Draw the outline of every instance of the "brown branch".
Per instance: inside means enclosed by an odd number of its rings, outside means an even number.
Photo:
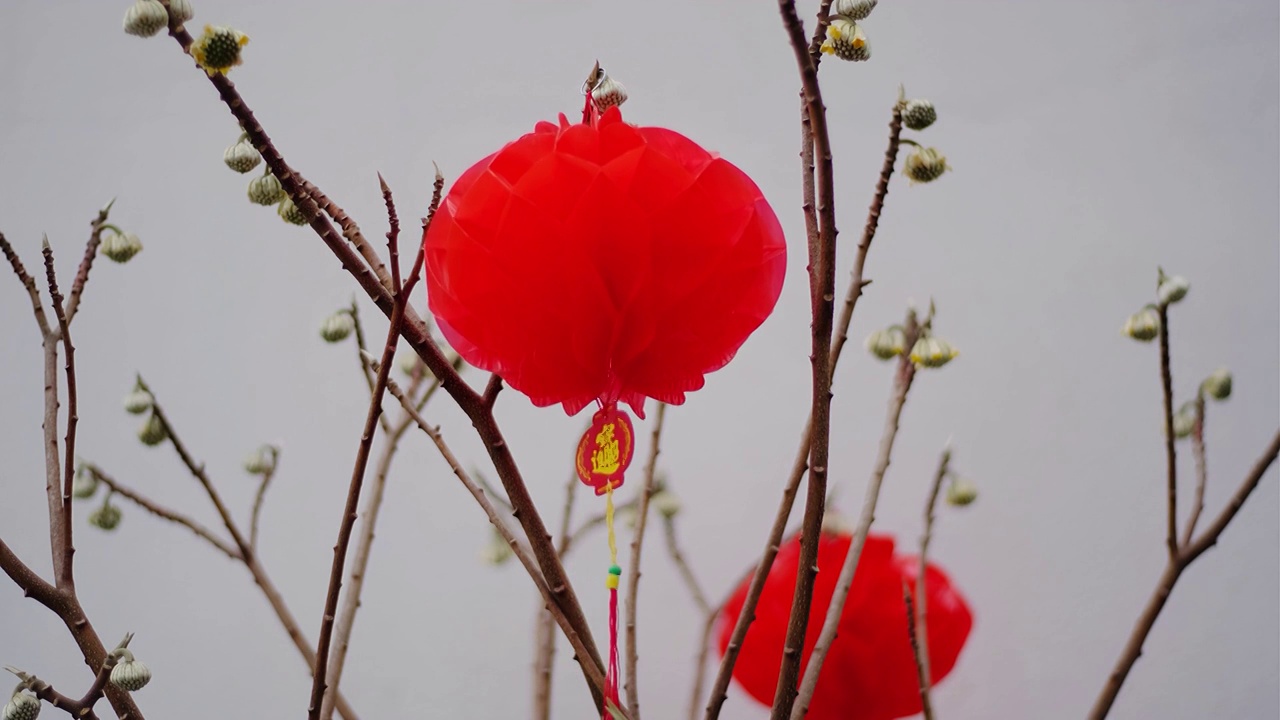
[[[834,273],[836,249],[833,164],[825,112],[815,66],[809,54],[802,24],[796,12],[794,0],[779,0],[779,7],[799,68],[813,141],[816,162],[817,208],[819,227],[819,246],[810,253],[810,282],[812,302],[812,431],[806,504],[802,525],[799,567],[771,720],[783,720],[789,716],[795,697],[816,572],[817,549],[825,507],[829,452],[831,385],[830,352],[833,328]]]
[[[381,259],[362,233],[359,227],[352,218],[317,187],[305,179],[300,177],[301,188],[314,200],[318,209],[327,215],[342,228],[342,236],[354,246],[385,288],[391,291],[394,286]]]
[[[114,199],[101,209],[96,217],[91,223],[91,231],[89,239],[86,244],[85,252],[67,298],[66,307],[66,314],[68,325],[72,322],[78,310],[81,298],[84,290],[101,241],[101,233],[115,200]]]
[[[58,325],[56,337],[60,339],[66,351],[65,370],[67,386],[67,419],[64,443],[63,479],[60,502],[61,534],[55,552],[61,553],[62,561],[57,565],[56,582],[60,589],[74,592],[73,558],[74,554],[73,533],[72,485],[74,476],[74,454],[78,421],[77,390],[74,356],[74,347],[69,332],[69,322],[64,307],[64,300],[58,286],[52,250],[46,238],[42,247],[48,288]],[[56,343],[52,348],[46,347],[46,353],[52,352],[56,363]],[[56,426],[51,443],[56,453]],[[57,408],[55,400],[54,411],[55,426]]]
[[[276,472],[279,452],[273,445],[270,449],[272,457],[272,463],[270,469],[264,473],[260,481],[251,510],[249,543],[256,553],[258,544],[260,516],[264,503],[267,490]]]
[[[99,720],[94,707],[105,693],[111,672],[118,662],[118,655],[113,651],[107,655],[88,690],[78,699],[67,696],[59,692],[48,683],[39,678],[10,667],[5,668],[18,676],[29,689],[40,699],[65,712],[72,717],[81,720]],[[123,647],[133,635],[129,635],[119,647]]]
[[[10,264],[14,273],[27,292],[31,303],[34,316],[38,324],[42,338],[49,335],[51,331],[39,294],[35,281],[26,270],[15,250],[4,235],[0,232],[0,249]]]
[[[551,720],[551,703],[552,681],[556,648],[555,621],[550,612],[540,605],[535,626],[534,695],[534,720]],[[565,488],[565,498],[558,537],[557,550],[563,559],[570,541],[570,529],[573,509],[580,480],[575,472],[570,472]]]
[[[495,404],[498,396],[503,388],[503,383],[501,378],[497,373],[491,374],[481,398],[481,404],[486,408],[491,410]]]
[[[85,469],[112,492],[132,502],[139,507],[160,518],[188,528],[196,535],[233,560],[238,561],[242,560],[238,551],[201,524],[190,518],[160,505],[143,495],[120,483],[108,475],[99,467],[93,464],[85,464]]]
[[[951,451],[949,442],[940,457],[924,512],[924,531],[921,539],[915,590],[915,613],[914,620],[918,638],[917,646],[913,647],[922,674],[920,680],[920,691],[922,703],[927,720],[932,720],[932,709],[930,697],[930,691],[932,675],[928,636],[927,562],[934,524],[936,519],[935,514],[936,505],[943,481],[948,476]]]
[[[719,667],[706,708],[705,720],[716,720],[727,697],[727,692],[742,643],[755,617],[755,609],[781,543],[800,482],[808,468],[808,458],[812,426],[811,416],[802,431],[798,450],[761,558],[751,578],[744,604]],[[901,122],[900,110],[896,106],[890,128],[889,146],[855,261],[854,280],[848,289],[831,350],[830,370],[834,381],[834,372],[841,356],[857,302],[869,280],[862,280],[862,269],[876,230],[898,151]],[[812,202],[812,183],[807,183],[806,201]],[[807,112],[803,120],[807,124]]]
[[[1204,437],[1204,431],[1206,404],[1204,396],[1200,392],[1195,402],[1195,418],[1191,435],[1192,450],[1196,468],[1196,484],[1192,510],[1184,529],[1180,547],[1185,548],[1194,536],[1194,532],[1199,519],[1203,511],[1207,479],[1207,461]]]
[[[1170,561],[1175,561],[1179,551],[1177,532],[1177,475],[1175,439],[1173,427],[1173,399],[1169,342],[1168,305],[1161,304],[1158,309],[1160,321],[1159,335],[1160,355],[1160,367],[1163,395],[1164,429],[1167,472],[1167,524],[1166,543]]]
[[[402,287],[398,264],[398,243],[396,234],[388,233],[393,282],[395,293],[395,305],[375,382],[374,390],[359,444],[334,553],[324,611],[317,646],[308,716],[310,720],[318,720],[322,709],[333,629],[347,552],[355,522],[370,449],[382,410],[382,401],[391,369],[410,292],[415,284],[424,259],[424,250],[420,248],[407,283]]]
[[[481,507],[491,523],[511,548],[543,597],[545,608],[554,618],[575,651],[575,656],[598,703],[602,703],[605,676],[602,666],[590,661],[590,650],[582,636],[577,631],[557,602],[556,594],[547,582],[535,560],[523,544],[519,542],[506,525],[497,509],[486,494],[463,468],[445,441],[439,427],[429,424],[413,406],[410,400],[392,381],[388,381],[387,390],[399,400],[421,430],[429,436],[458,479]],[[619,717],[626,718],[625,713]]]
[[[695,720],[699,713],[703,690],[705,685],[707,658],[711,646],[710,637],[715,625],[715,621],[719,614],[719,607],[712,607],[678,543],[674,517],[663,516],[664,532],[669,556],[675,565],[699,612],[705,619],[695,663],[695,672],[688,714],[689,720]]]
[[[374,375],[369,362],[365,357],[368,353],[365,335],[356,300],[353,297],[349,312],[352,320],[358,355],[357,357],[370,394],[374,392]],[[382,428],[385,433],[390,430],[390,422],[383,414],[379,419]]]
[[[640,571],[641,555],[650,501],[655,487],[656,465],[660,450],[661,435],[664,423],[667,405],[659,402],[651,438],[650,452],[644,471],[644,482],[639,497],[636,525],[631,544],[631,553],[625,613],[625,639],[627,650],[624,685],[628,710],[633,720],[640,719],[637,680],[638,652],[637,635],[638,586],[641,575]]]
[[[1143,645],[1183,571],[1202,554],[1216,544],[1221,534],[1239,511],[1280,453],[1280,431],[1277,431],[1262,455],[1253,466],[1227,505],[1198,539],[1183,547],[1179,553],[1169,560],[1152,594],[1134,626],[1118,660],[1088,715],[1088,720],[1103,720],[1109,713],[1130,671],[1142,653]]]
[[[915,364],[904,354],[899,359],[895,376],[894,391],[890,399],[877,457],[867,488],[858,523],[841,568],[831,600],[817,641],[809,657],[790,716],[791,720],[802,720],[807,712],[828,652],[834,643],[847,599],[874,516],[884,477],[890,464],[903,409],[916,372]],[[911,347],[920,333],[914,310],[908,312],[905,330],[907,347]]]
[[[934,714],[928,690],[929,682],[925,629],[919,626],[918,618],[921,611],[914,606],[912,596],[907,583],[902,581],[902,592],[907,619],[908,637],[912,650],[916,668],[920,695],[922,704],[922,713],[924,720],[934,720]],[[924,596],[917,592],[917,598],[923,602]]]

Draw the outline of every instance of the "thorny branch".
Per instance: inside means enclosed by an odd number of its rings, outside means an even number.
[[[936,514],[936,504],[944,481],[948,475],[952,451],[949,442],[940,456],[924,512],[924,530],[921,540],[915,588],[914,634],[918,636],[913,648],[919,673],[919,691],[926,720],[934,720],[930,694],[932,675],[928,636],[928,616],[927,571],[928,555]]]
[[[111,492],[132,502],[141,508],[158,517],[188,528],[196,535],[233,560],[238,561],[242,560],[238,551],[201,524],[186,516],[162,506],[143,495],[117,481],[98,466],[87,462],[84,467],[96,480],[106,486]]]
[[[922,713],[924,720],[934,720],[934,715],[928,690],[929,686],[929,679],[927,663],[927,650],[924,646],[926,635],[924,628],[919,626],[920,611],[913,602],[912,594],[907,583],[903,580],[902,587],[902,592],[906,615],[908,632],[908,638],[913,654],[922,704]],[[924,599],[923,595],[917,594],[916,599],[920,601]]]

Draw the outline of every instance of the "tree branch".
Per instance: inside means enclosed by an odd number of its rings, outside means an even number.
[[[636,525],[631,544],[631,554],[627,590],[625,628],[625,639],[627,647],[627,655],[625,665],[625,691],[628,710],[633,720],[640,720],[637,680],[638,652],[636,627],[637,623],[638,591],[642,545],[646,529],[649,506],[654,488],[657,460],[660,453],[660,445],[667,405],[659,402],[651,438],[650,452],[644,471],[644,482],[639,497]]]
[[[57,565],[56,580],[58,588],[74,592],[73,558],[74,554],[73,531],[72,485],[74,474],[74,455],[78,420],[77,389],[74,356],[75,349],[69,333],[69,321],[64,309],[64,299],[58,287],[52,249],[46,239],[43,245],[43,252],[47,282],[58,326],[57,336],[61,341],[66,351],[65,370],[67,386],[67,406],[68,410],[64,445],[63,478],[60,502],[61,536],[57,544],[57,550],[62,556],[61,564]],[[51,442],[56,452],[56,434]],[[56,361],[56,344],[52,350]],[[54,410],[55,425],[57,408],[55,403]]]
[[[115,201],[114,199],[101,209],[96,217],[91,223],[91,231],[89,239],[86,244],[85,252],[67,298],[66,307],[66,316],[68,325],[72,322],[77,312],[101,239],[101,232]]]
[[[919,626],[918,620],[921,611],[914,606],[911,593],[907,583],[903,580],[902,587],[902,592],[907,619],[908,637],[913,653],[922,703],[922,713],[924,720],[934,720],[934,714],[929,693],[929,676],[927,654],[927,649],[923,647],[926,637],[925,629]],[[923,600],[923,595],[918,592],[916,598]]]
[[[546,609],[545,602],[539,607],[535,628],[534,691],[534,704],[533,713],[535,720],[551,720],[551,703],[552,681],[556,648],[555,621],[550,612]],[[558,538],[557,551],[563,559],[570,541],[570,530],[573,507],[576,499],[577,489],[580,481],[575,472],[570,472],[565,488],[565,498]]]
[[[1167,522],[1166,545],[1171,563],[1175,561],[1179,552],[1177,532],[1177,475],[1175,439],[1173,427],[1173,400],[1169,343],[1168,306],[1162,303],[1158,309],[1160,320],[1159,340],[1160,350],[1160,366],[1163,396],[1164,427],[1167,473]]]
[[[158,517],[188,528],[196,535],[233,560],[238,561],[242,560],[238,551],[201,524],[186,516],[164,507],[117,481],[96,465],[89,463],[84,466],[94,477],[112,492],[132,502],[141,508]]]
[[[1184,529],[1180,547],[1185,548],[1194,536],[1195,529],[1203,510],[1207,480],[1207,463],[1204,431],[1206,404],[1204,396],[1200,392],[1195,402],[1195,419],[1191,435],[1192,448],[1196,469],[1196,483],[1194,499],[1191,513]]]
[[[32,306],[33,314],[39,327],[42,338],[48,336],[51,330],[39,296],[38,290],[34,280],[26,270],[20,258],[12,246],[2,233],[0,233],[0,249],[10,264],[14,273],[27,292]]]
[[[919,687],[926,720],[934,720],[930,696],[932,677],[928,633],[927,561],[935,519],[935,508],[942,484],[948,474],[951,455],[951,450],[949,442],[941,454],[924,513],[924,530],[921,540],[916,579],[914,625],[912,631],[915,642],[913,649],[920,674]]]

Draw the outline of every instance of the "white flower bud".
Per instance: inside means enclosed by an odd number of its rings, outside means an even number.
[[[127,413],[136,415],[141,414],[151,409],[154,401],[153,395],[140,384],[139,382],[132,391],[125,398],[123,404]]]
[[[909,129],[918,131],[926,128],[933,124],[937,118],[936,110],[930,101],[922,99],[913,99],[905,103],[902,110],[903,123]]]
[[[203,34],[193,42],[189,51],[199,66],[205,70],[208,75],[224,74],[233,67],[242,64],[241,50],[250,40],[244,33],[229,27],[205,25]]]
[[[600,78],[591,92],[592,101],[599,112],[603,112],[610,107],[619,106],[627,100],[628,96],[626,89],[623,85],[606,74],[602,69]]]
[[[913,183],[926,183],[934,181],[950,169],[945,157],[935,148],[918,148],[905,160],[903,171]]]
[[[1173,430],[1175,438],[1185,438],[1191,435],[1194,430],[1196,422],[1196,404],[1193,400],[1183,404],[1173,416]]]
[[[168,438],[167,430],[163,422],[156,414],[152,413],[140,427],[137,432],[138,439],[145,445],[150,446],[156,446]]]
[[[490,540],[483,549],[481,553],[481,558],[490,565],[499,566],[508,561],[515,554],[508,543],[497,530],[496,527],[491,526],[492,530]]]
[[[322,325],[320,332],[321,337],[328,343],[336,343],[344,340],[351,335],[355,327],[355,321],[350,312],[346,310],[340,310],[327,318]]]
[[[88,515],[88,522],[92,525],[106,531],[114,530],[119,524],[122,518],[122,512],[118,507],[110,503],[110,495],[103,504]]]
[[[870,59],[871,53],[869,44],[861,27],[855,22],[843,17],[835,17],[826,28],[826,39],[821,46],[821,52],[833,55],[847,61],[864,61]]]
[[[1190,288],[1188,280],[1181,276],[1167,276],[1161,271],[1157,291],[1158,299],[1161,305],[1169,305],[1178,302],[1186,296]]]
[[[190,0],[170,0],[169,9],[172,16],[179,25],[191,20],[194,16],[194,10]]]
[[[111,684],[123,690],[130,692],[135,692],[145,687],[150,681],[152,676],[150,670],[141,662],[135,659],[130,651],[122,649],[118,651],[121,656],[120,660],[112,670],[109,677]]]
[[[247,191],[248,199],[255,204],[265,206],[270,206],[281,202],[286,197],[278,179],[269,172],[270,171],[250,182]]]
[[[258,166],[262,160],[260,153],[253,146],[246,137],[243,137],[224,151],[224,163],[235,172],[243,174],[249,172]]]
[[[952,480],[947,489],[946,498],[947,503],[951,505],[961,507],[966,506],[974,502],[978,495],[978,490],[974,484],[964,479],[958,478]]]
[[[865,344],[867,350],[877,357],[883,360],[888,360],[905,353],[905,333],[899,325],[872,332],[867,338]]]
[[[917,365],[928,368],[938,368],[945,365],[958,356],[959,352],[945,340],[930,336],[921,338],[917,341],[911,351],[910,358]]]
[[[1202,388],[1205,393],[1216,400],[1224,400],[1230,397],[1232,390],[1232,384],[1233,380],[1231,372],[1226,368],[1218,368],[1202,382]]]
[[[1122,329],[1122,333],[1133,339],[1143,342],[1148,342],[1158,337],[1160,333],[1160,318],[1158,312],[1153,307],[1146,307],[1133,315],[1126,321]]]
[[[10,700],[4,707],[1,716],[3,720],[35,720],[39,715],[42,703],[36,696],[20,690],[13,694]]]
[[[673,518],[682,510],[682,503],[680,498],[670,491],[664,489],[656,492],[650,497],[650,502],[653,508],[663,516],[667,518]]]
[[[157,0],[137,0],[126,12],[123,22],[123,29],[128,34],[140,37],[152,37],[168,26],[168,14],[162,4]]]
[[[108,233],[102,240],[100,246],[101,253],[115,262],[120,263],[127,262],[141,251],[143,247],[137,235],[133,233],[122,233],[104,229],[104,233]]]
[[[290,198],[286,197],[280,201],[278,208],[278,214],[281,219],[290,224],[302,226],[308,224],[307,218],[298,206],[290,199]]]
[[[252,475],[265,475],[274,471],[276,460],[276,451],[274,447],[268,445],[264,445],[251,453],[245,459],[243,465],[245,471]]]
[[[853,21],[860,21],[868,17],[875,8],[877,4],[877,0],[835,0],[831,7],[831,14],[834,16],[840,16]]]
[[[72,494],[75,499],[87,499],[92,497],[97,491],[99,484],[97,477],[89,470],[88,466],[81,464],[77,469],[74,478],[72,488]]]

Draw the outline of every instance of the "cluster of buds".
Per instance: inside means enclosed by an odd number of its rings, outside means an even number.
[[[279,217],[287,223],[300,226],[308,224],[308,219],[302,211],[286,194],[279,180],[267,167],[261,176],[256,177],[249,182],[246,195],[251,203],[266,207],[275,206]],[[262,163],[262,156],[249,140],[246,132],[242,134],[239,140],[224,151],[223,160],[228,167],[238,173],[244,174],[250,172]]]
[[[1148,305],[1128,318],[1122,328],[1122,333],[1135,340],[1143,342],[1149,342],[1159,336],[1161,328],[1160,315],[1155,305]]]
[[[111,655],[117,660],[109,675],[109,680],[112,685],[127,692],[135,692],[141,690],[150,682],[152,675],[148,667],[136,659],[131,651],[122,646],[112,651]],[[132,636],[126,637],[126,643]]]
[[[124,399],[123,404],[126,411],[130,414],[138,415],[152,409],[154,402],[154,398],[139,376],[135,383],[133,390]]]
[[[191,0],[170,0],[168,13],[162,3],[157,0],[138,0],[126,11],[123,22],[123,29],[128,34],[140,37],[152,37],[168,27],[171,17],[175,26],[180,27],[195,16]]]
[[[242,63],[241,50],[249,41],[248,36],[232,27],[206,25],[202,34],[190,46],[190,53],[200,67],[209,75],[225,74],[232,68]]]
[[[875,331],[869,335],[865,342],[865,348],[876,357],[882,360],[889,360],[902,355],[906,352],[906,340],[904,328],[900,325],[894,325],[887,328]]]
[[[1162,268],[1158,268],[1157,281],[1157,302],[1148,304],[1128,318],[1122,328],[1122,333],[1130,338],[1143,342],[1149,342],[1159,337],[1161,332],[1161,312],[1166,311],[1169,306],[1182,300],[1189,293],[1190,283],[1186,278],[1177,275],[1171,276],[1167,275]]]
[[[2,714],[0,716],[3,720],[35,720],[39,715],[42,705],[38,697],[29,690],[28,681],[24,681],[15,688],[9,701],[4,705]]]
[[[126,263],[141,251],[143,247],[137,235],[130,232],[124,232],[114,225],[104,224],[101,229],[102,237],[100,248],[101,253],[116,263]]]
[[[867,18],[877,5],[877,0],[836,0],[831,7],[831,15],[826,30],[826,37],[821,46],[821,51],[847,61],[855,62],[868,60],[871,55],[870,47],[864,32],[859,22]]]
[[[321,324],[320,335],[325,342],[336,343],[343,341],[351,335],[355,328],[355,319],[349,309],[343,309],[332,314]]]
[[[1210,398],[1220,401],[1228,399],[1232,391],[1232,373],[1226,368],[1218,368],[1201,383],[1201,391]]]

